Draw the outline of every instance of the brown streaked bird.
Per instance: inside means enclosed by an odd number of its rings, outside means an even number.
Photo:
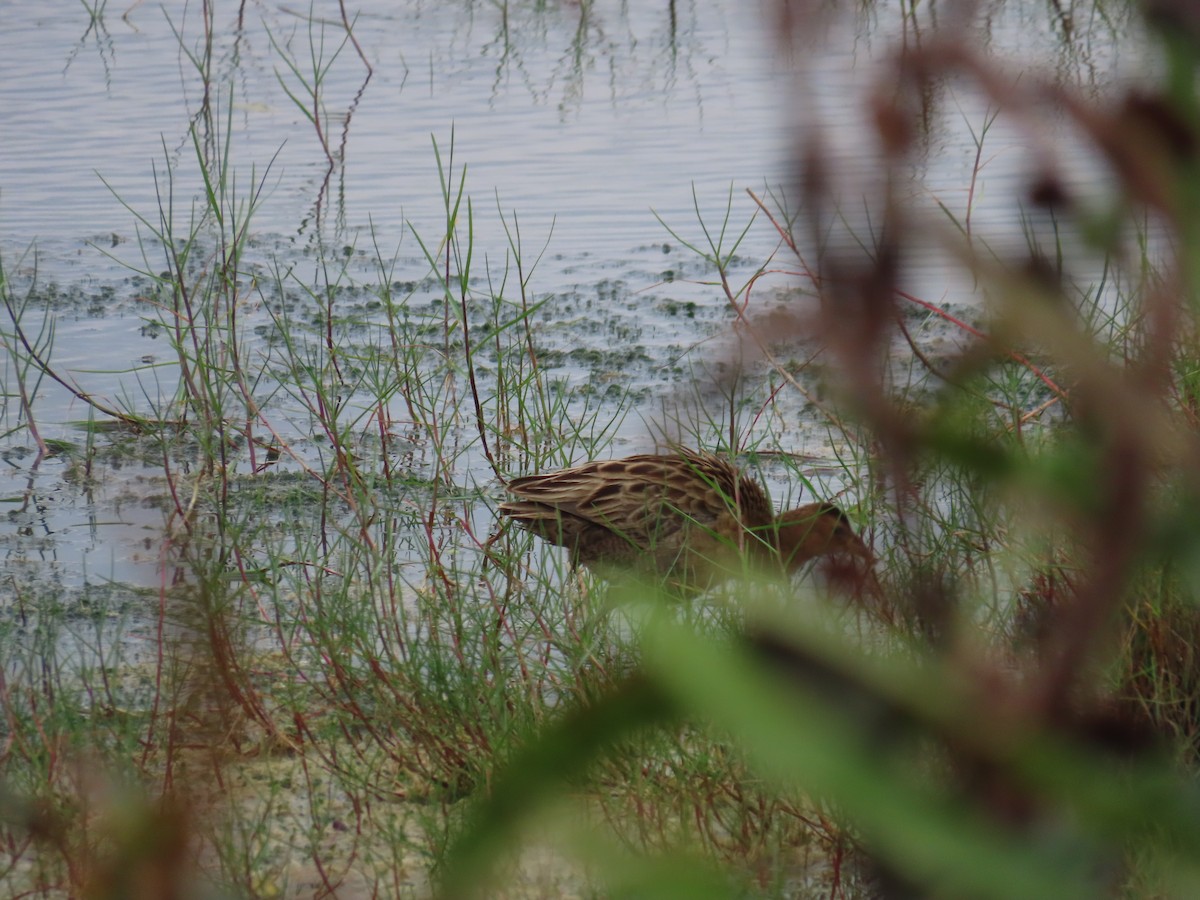
[[[834,577],[874,585],[873,557],[839,508],[829,503],[811,503],[777,515],[761,485],[739,472],[728,460],[713,455],[681,449],[667,454],[646,454],[605,461],[594,461],[550,473],[514,478],[506,488],[515,499],[501,504],[499,512],[545,540],[569,549],[573,563],[601,570],[627,569],[655,574],[687,589],[702,590],[719,579],[743,572],[747,563],[759,568],[794,573],[811,560],[827,556],[836,562]]]

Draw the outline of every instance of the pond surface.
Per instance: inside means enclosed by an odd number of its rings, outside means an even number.
[[[743,282],[762,266],[780,272],[762,280],[758,296],[774,298],[799,286],[774,228],[745,192],[767,199],[788,183],[795,128],[820,120],[850,168],[870,169],[871,154],[859,140],[869,79],[897,45],[935,35],[950,6],[924,5],[913,14],[870,5],[847,14],[794,74],[775,58],[773,6],[716,0],[690,2],[348,3],[356,45],[347,42],[338,5],[221,4],[209,29],[195,4],[105,6],[99,19],[61,0],[25,9],[8,4],[0,34],[0,250],[12,295],[30,298],[23,323],[30,333],[54,325],[50,362],[82,391],[148,414],[175,391],[179,380],[151,288],[166,259],[152,234],[166,205],[180,234],[203,203],[196,146],[226,148],[239,204],[257,195],[247,253],[248,271],[291,268],[293,284],[324,284],[330,259],[348,259],[345,280],[362,288],[361,303],[380,280],[416,284],[408,303],[437,303],[422,242],[435,251],[445,220],[441,163],[453,194],[464,174],[474,240],[473,286],[483,291],[513,263],[509,236],[519,227],[524,265],[539,259],[529,285],[539,307],[538,336],[560,354],[563,382],[597,386],[593,399],[616,382],[612,415],[628,410],[611,435],[613,453],[649,448],[662,409],[677,401],[708,339],[725,335],[732,317],[712,267],[686,245],[727,228],[725,249],[748,227],[730,271]],[[157,583],[157,538],[163,526],[161,469],[110,455],[99,479],[79,479],[78,464],[66,455],[35,462],[18,397],[17,365],[7,358],[1,476],[0,569],[17,581],[72,587],[88,582]],[[1018,185],[1028,176],[1030,151],[1021,133],[998,122],[977,152],[990,112],[966,89],[928,129],[913,200],[963,213],[970,191],[975,229],[997,244],[1021,240]],[[1129,41],[1124,9],[1077,22],[1032,2],[984,4],[977,32],[992,53],[1092,92],[1139,74],[1145,63]],[[79,445],[88,410],[79,398],[26,370],[41,435]],[[909,288],[930,303],[973,306],[972,284],[932,260],[914,260]],[[771,435],[821,461],[836,453],[823,425],[799,413]],[[253,305],[246,312],[250,334],[270,331],[271,317]],[[463,477],[484,486],[492,476],[475,455]],[[188,130],[204,120],[220,131]],[[280,419],[296,410],[280,398]]]

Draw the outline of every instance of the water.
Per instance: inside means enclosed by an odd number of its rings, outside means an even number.
[[[221,108],[233,103],[233,152],[245,179],[271,162],[270,194],[256,221],[260,230],[291,234],[312,217],[327,163],[313,126],[284,90],[300,96],[305,88],[275,47],[306,61],[314,43],[330,66],[323,87],[334,151],[344,145],[345,165],[336,175],[326,210],[349,231],[373,223],[386,247],[401,239],[406,218],[421,230],[435,226],[440,203],[432,139],[447,153],[453,133],[457,160],[469,166],[471,187],[487,219],[498,195],[504,209],[518,210],[529,235],[545,236],[554,222],[556,251],[616,261],[630,249],[665,238],[649,209],[680,225],[688,223],[693,183],[706,207],[722,203],[727,189],[778,180],[782,164],[777,92],[757,15],[737,4],[682,6],[673,32],[666,4],[595,4],[585,16],[579,6],[513,7],[507,25],[490,3],[408,4],[357,4],[356,35],[372,68],[371,78],[351,47],[339,45],[338,29],[253,5],[240,38],[229,20],[217,19],[216,79],[231,75],[210,97]],[[181,7],[137,7],[127,23],[113,17],[99,33],[65,6],[56,14],[17,17],[5,31],[0,96],[8,131],[0,162],[6,237],[46,240],[132,234],[132,218],[111,193],[142,213],[156,209],[151,168],[190,154],[186,125],[203,100],[198,76],[185,54],[199,50],[199,23]],[[170,21],[183,31],[182,47],[171,32]]]
[[[211,94],[196,67],[206,34],[195,4],[135,4],[92,21],[78,4],[60,0],[30,9],[10,1],[0,3],[0,106],[6,133],[0,145],[0,251],[16,294],[39,287],[25,325],[54,324],[54,368],[87,392],[147,412],[171,396],[178,379],[162,330],[146,329],[148,278],[166,266],[139,215],[155,227],[169,190],[176,227],[184,230],[202,189],[190,126],[210,103],[244,200],[261,186],[250,259],[292,264],[301,282],[315,283],[329,248],[351,247],[356,278],[371,283],[373,245],[396,257],[395,281],[420,280],[428,273],[417,236],[437,241],[444,215],[437,157],[465,178],[474,216],[477,275],[502,272],[508,245],[504,225],[518,223],[527,259],[546,246],[533,281],[536,299],[548,299],[540,332],[552,348],[635,346],[647,362],[631,366],[565,357],[560,376],[572,382],[625,382],[641,392],[614,449],[645,449],[661,408],[677,401],[686,377],[669,372],[731,319],[712,272],[682,242],[704,243],[703,225],[717,230],[731,202],[729,232],[737,234],[756,213],[746,188],[763,197],[789,180],[791,139],[817,116],[851,171],[870,172],[874,159],[862,140],[862,92],[898,42],[919,43],[937,34],[940,7],[923,9],[919,17],[870,7],[832,28],[830,40],[809,50],[796,78],[773,56],[771,6],[723,0],[645,3],[357,3],[349,6],[363,58],[343,38],[336,3],[315,3],[310,17],[285,6],[250,4],[239,28],[236,5],[220,6],[212,30]],[[0,472],[0,569],[48,573],[67,586],[98,579],[154,585],[162,487],[149,466],[106,463],[102,481],[85,489],[62,458],[34,467],[15,398],[12,359],[4,374],[9,393]],[[1012,63],[1052,60],[1056,79],[1098,92],[1141,69],[1137,49],[1121,50],[1125,22],[1051,20],[1039,4],[1008,3],[989,8],[978,27],[992,53]],[[943,85],[954,97],[928,131],[913,202],[963,211],[976,156],[974,138],[988,114],[984,99],[967,85]],[[1014,212],[1031,159],[1022,131],[1001,121],[991,133],[975,190],[974,227],[998,246],[1023,240]],[[34,407],[44,437],[81,442],[75,423],[90,414],[78,397],[43,380]],[[971,286],[933,254],[911,266],[911,290],[932,302],[973,303]],[[732,272],[744,280],[779,248],[775,229],[760,215],[747,234]],[[794,261],[781,254],[755,294],[766,299],[794,285]],[[786,438],[821,457],[833,453],[825,435],[779,424]],[[305,89],[321,78],[318,132]]]

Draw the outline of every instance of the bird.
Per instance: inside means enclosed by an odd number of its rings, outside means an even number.
[[[571,561],[604,575],[623,570],[656,577],[695,593],[752,568],[792,574],[817,557],[830,557],[835,577],[861,586],[874,583],[872,555],[840,508],[829,502],[809,503],[777,515],[765,490],[722,456],[675,447],[671,452],[589,462],[561,470],[510,479],[505,488],[514,499],[500,503],[499,513],[541,538],[569,550]]]

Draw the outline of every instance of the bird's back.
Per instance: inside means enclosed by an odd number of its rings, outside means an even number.
[[[542,538],[570,549],[573,561],[590,565],[644,566],[688,580],[703,579],[700,569],[719,563],[726,566],[731,553],[740,553],[748,542],[756,555],[767,551],[765,533],[775,518],[768,497],[754,481],[741,476],[733,465],[720,457],[683,450],[665,455],[644,454],[609,461],[595,461],[559,471],[513,479],[506,488],[517,499],[501,504],[500,511]]]

